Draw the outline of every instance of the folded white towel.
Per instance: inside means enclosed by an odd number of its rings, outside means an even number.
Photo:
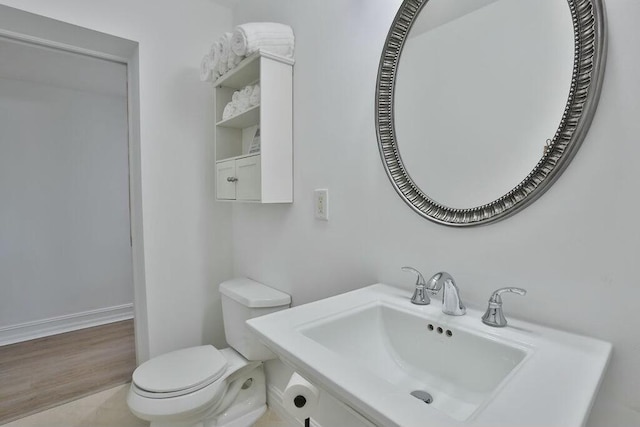
[[[294,34],[291,27],[284,24],[264,22],[242,24],[236,27],[231,40],[231,48],[238,56],[247,56],[255,52],[260,49],[276,54],[287,57],[292,58],[294,53]]]
[[[261,85],[257,84],[253,87],[252,93],[249,98],[249,102],[251,106],[255,106],[260,104],[260,86]]]
[[[200,66],[200,80],[204,82],[211,82],[214,80],[213,71],[210,67],[211,57],[210,59],[209,55],[205,55],[202,59]]]

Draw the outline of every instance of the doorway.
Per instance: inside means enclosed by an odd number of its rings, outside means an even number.
[[[14,385],[8,392],[15,397],[25,393],[28,387],[35,397],[59,397],[58,401],[40,406],[29,404],[27,413],[59,404],[128,380],[138,358],[145,361],[148,351],[144,281],[140,195],[139,134],[137,92],[137,43],[67,24],[0,5],[0,224],[0,376]],[[93,377],[99,363],[120,374]],[[29,363],[48,369],[50,377],[36,375]],[[6,408],[0,408],[0,425],[13,416]],[[30,375],[16,380],[15,374],[21,369]],[[65,384],[66,379],[76,377],[74,385]],[[94,368],[80,361],[97,361]],[[110,362],[106,354],[116,355]],[[52,356],[43,362],[42,355]]]

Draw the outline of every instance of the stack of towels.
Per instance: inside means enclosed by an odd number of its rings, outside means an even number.
[[[200,75],[202,81],[213,82],[234,68],[246,57],[259,50],[265,51],[293,59],[294,49],[294,36],[292,28],[284,24],[266,22],[245,23],[236,27],[233,33],[227,32],[211,46],[209,53],[204,56],[201,62]]]
[[[255,106],[259,105],[260,101],[260,88],[259,83],[255,85],[248,85],[239,91],[235,91],[232,96],[232,100],[226,105],[223,111],[222,120],[226,120],[243,112]]]

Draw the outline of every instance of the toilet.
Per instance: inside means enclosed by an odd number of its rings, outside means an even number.
[[[130,411],[138,417],[151,422],[151,427],[250,427],[266,412],[266,384],[262,362],[274,358],[274,354],[260,343],[246,327],[245,320],[288,308],[291,300],[289,295],[247,278],[238,278],[221,283],[219,288],[222,300],[224,328],[227,342],[232,347],[219,350],[210,345],[186,348],[158,356],[142,364],[134,371],[127,401]]]

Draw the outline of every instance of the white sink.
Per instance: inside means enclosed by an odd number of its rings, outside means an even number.
[[[318,343],[368,370],[408,394],[415,390],[426,391],[434,398],[431,405],[458,420],[468,419],[476,409],[482,405],[508,375],[517,367],[527,354],[526,347],[512,345],[455,328],[447,330],[437,322],[425,324],[425,318],[381,302],[374,303],[301,328],[300,332]]]
[[[584,424],[610,355],[611,345],[605,342],[538,326],[512,319],[506,328],[492,328],[481,323],[482,312],[470,309],[465,316],[455,317],[443,314],[439,303],[434,300],[430,306],[417,306],[410,303],[410,292],[378,284],[355,291],[247,321],[250,328],[284,361],[375,423],[382,426],[455,425],[492,426],[580,426]],[[415,391],[428,392],[432,399],[430,405],[410,394]]]

